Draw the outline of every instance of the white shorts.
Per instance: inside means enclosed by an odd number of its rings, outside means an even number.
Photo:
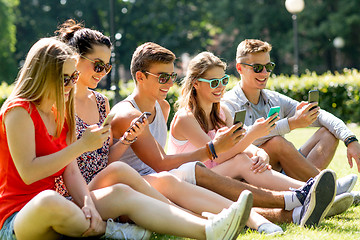
[[[186,163],[175,169],[169,171],[169,172],[177,177],[181,180],[189,183],[192,184],[196,185],[196,180],[195,169],[196,165],[202,166],[206,168],[206,167],[202,162],[196,161],[198,162],[190,162]]]

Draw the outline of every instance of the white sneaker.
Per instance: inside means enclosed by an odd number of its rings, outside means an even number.
[[[152,233],[150,231],[138,226],[134,224],[122,223],[114,222],[111,218],[107,220],[107,222],[106,231],[104,237],[106,238],[115,239],[136,240],[149,240],[151,236]]]
[[[334,201],[329,211],[326,215],[326,217],[331,217],[340,214],[344,212],[353,204],[354,198],[352,194],[347,192],[345,193],[344,193],[335,197]]]
[[[347,192],[351,192],[351,191],[354,187],[357,181],[357,177],[358,178],[356,174],[351,174],[344,177],[338,179],[337,182],[337,190],[336,195],[339,195]]]
[[[225,209],[216,215],[207,213],[203,213],[203,216],[206,216],[210,219],[207,223],[205,228],[206,232],[206,240],[216,240],[220,239],[229,240],[235,240],[240,233],[248,219],[251,210],[252,204],[252,195],[250,191],[245,190],[240,194],[238,201],[234,203],[227,209]]]

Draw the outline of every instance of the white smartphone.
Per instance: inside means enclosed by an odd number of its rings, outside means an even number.
[[[103,127],[111,123],[112,119],[115,117],[115,113],[109,113],[102,124],[102,128]]]

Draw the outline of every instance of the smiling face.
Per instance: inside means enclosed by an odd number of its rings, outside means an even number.
[[[215,88],[214,89],[210,87],[210,83],[206,82],[199,81],[195,81],[194,86],[195,90],[196,88],[197,95],[201,103],[208,104],[217,103],[215,102],[220,102],[221,99],[225,91],[225,86],[223,86],[222,82]],[[225,76],[225,72],[223,68],[221,67],[212,67],[206,71],[202,77],[204,79],[210,80],[213,79],[220,79],[224,77]]]
[[[167,83],[163,84],[160,84],[157,77],[153,75],[158,75],[162,73],[166,73],[171,74],[174,72],[174,64],[172,63],[153,63],[147,71],[148,72],[153,74],[148,74],[137,72],[142,75],[141,76],[143,81],[142,82],[143,86],[147,93],[148,93],[156,99],[160,100],[165,99],[169,90],[173,85],[173,83],[170,79]]]
[[[74,59],[68,59],[64,62],[63,69],[63,75],[66,76],[71,76],[76,70],[76,60]],[[65,87],[64,85],[64,92],[65,102],[68,100],[71,89],[75,86],[71,80]]]
[[[93,51],[85,55],[85,57],[89,59],[87,59],[80,57],[77,66],[77,68],[80,72],[81,73],[77,84],[80,84],[87,87],[92,88],[96,88],[101,79],[106,75],[106,74],[105,70],[101,72],[98,73],[94,71],[94,63],[91,61],[99,60],[103,61],[105,64],[109,63],[111,55],[111,50],[105,45],[93,45]]]
[[[254,72],[252,67],[247,65],[244,65],[238,62],[236,66],[238,71],[241,76],[241,80],[242,87],[244,91],[249,90],[260,90],[265,88],[270,75],[270,72],[267,72],[265,68],[260,73],[256,73]],[[269,52],[260,52],[256,53],[248,54],[246,59],[242,62],[253,65],[251,64],[260,64],[264,65],[270,62],[270,56]]]

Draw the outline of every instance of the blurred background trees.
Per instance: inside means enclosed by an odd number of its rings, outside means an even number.
[[[0,81],[13,82],[21,63],[32,44],[40,38],[54,35],[57,26],[69,18],[73,18],[79,21],[83,21],[86,27],[97,29],[110,37],[113,27],[114,61],[118,67],[120,78],[126,80],[130,78],[128,71],[132,53],[137,46],[147,41],[154,41],[172,50],[179,58],[177,65],[181,74],[181,61],[186,62],[189,57],[201,51],[208,50],[223,58],[229,65],[229,73],[234,73],[234,63],[236,48],[239,42],[247,38],[257,38],[270,42],[273,46],[272,59],[277,65],[275,73],[292,74],[292,66],[294,62],[293,49],[293,32],[291,15],[286,9],[284,4],[285,0],[277,1],[256,0],[250,1],[241,0],[235,1],[231,0],[114,0],[110,1],[80,0],[0,0],[0,20],[1,24],[0,55]],[[345,68],[358,68],[360,61],[360,30],[360,0],[305,0],[305,8],[298,16],[299,42],[299,72],[304,73],[307,69],[320,74],[329,70],[333,72]],[[334,38],[343,39],[344,45],[337,48],[333,44]],[[115,17],[111,18],[111,8],[114,12]]]

